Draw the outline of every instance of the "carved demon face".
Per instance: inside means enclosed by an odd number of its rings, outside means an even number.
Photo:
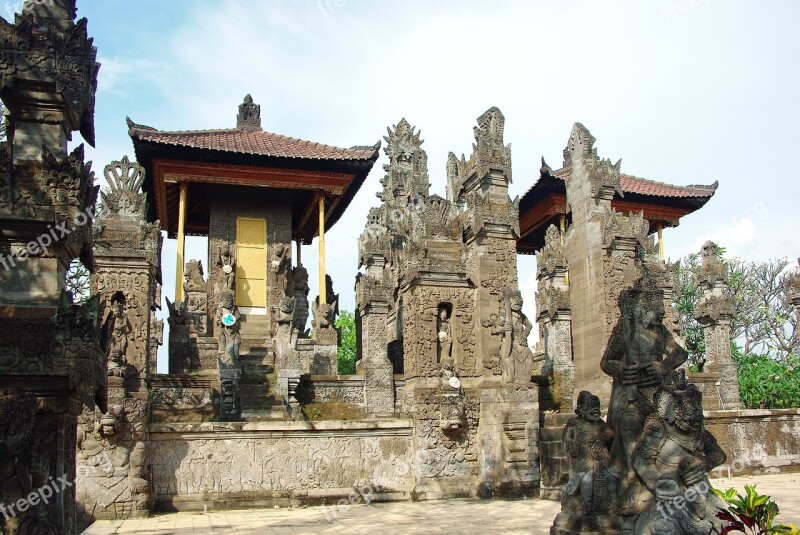
[[[447,396],[442,399],[440,406],[440,418],[439,425],[442,430],[452,430],[461,428],[464,422],[464,408],[461,396]]]
[[[673,406],[671,422],[676,429],[680,432],[688,435],[695,434],[703,431],[703,419],[702,406],[694,403],[690,400],[679,400]]]

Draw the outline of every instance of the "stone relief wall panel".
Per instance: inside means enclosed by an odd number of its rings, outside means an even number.
[[[332,434],[308,436],[284,436],[268,433],[245,436],[228,433],[219,433],[214,439],[205,434],[196,436],[172,434],[156,434],[152,443],[154,490],[156,496],[162,497],[214,493],[247,492],[279,492],[315,489],[347,488],[356,485],[379,484],[387,488],[413,484],[410,467],[412,447],[410,436],[352,435]]]
[[[415,421],[415,467],[420,478],[475,476],[478,472],[478,427],[480,404],[480,397],[475,393],[467,393],[463,400],[463,423],[458,429],[442,429],[440,425],[441,415],[441,400],[434,392],[426,393],[418,392],[409,410],[413,414]]]

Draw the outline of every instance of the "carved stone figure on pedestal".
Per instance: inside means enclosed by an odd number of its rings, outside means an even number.
[[[587,391],[582,391],[578,396],[575,412],[577,416],[570,419],[565,426],[562,436],[567,451],[569,467],[569,479],[562,493],[562,510],[556,518],[550,533],[556,535],[579,533],[586,533],[616,535],[620,527],[617,516],[613,514],[613,508],[616,500],[617,474],[612,465],[610,452],[615,433],[608,424],[600,419],[601,412],[599,398]]]
[[[234,295],[232,291],[227,290],[220,293],[220,298],[217,315],[217,322],[219,346],[219,350],[221,354],[220,362],[229,366],[234,366],[238,364],[239,354],[239,349],[241,344],[240,327],[240,316],[238,308],[234,302]]]
[[[128,343],[128,336],[133,330],[125,309],[125,298],[120,292],[112,298],[111,305],[111,309],[109,341],[109,359],[107,372],[109,376],[121,377],[125,376],[126,355]]]
[[[315,302],[313,311],[314,315],[314,319],[313,323],[314,329],[314,336],[318,344],[325,345],[338,345],[338,333],[335,327],[337,302],[318,304]]]
[[[666,381],[674,379],[676,369],[687,360],[687,352],[676,343],[671,333],[663,324],[664,311],[662,293],[655,289],[648,289],[642,277],[634,287],[622,293],[619,300],[621,315],[618,323],[614,329],[601,361],[601,369],[613,378],[611,399],[608,420],[614,432],[615,439],[612,449],[612,457],[620,477],[619,488],[619,513],[625,515],[633,515],[642,512],[642,501],[649,499],[649,493],[641,485],[632,468],[633,453],[636,441],[644,426],[645,421],[655,410],[653,399],[658,387]]]
[[[294,292],[295,301],[294,308],[294,326],[301,334],[305,332],[305,328],[308,317],[308,296],[310,289],[308,283],[308,273],[305,267],[301,264],[292,269],[292,279],[291,286]]]
[[[270,265],[270,271],[272,275],[273,287],[276,288],[280,288],[279,281],[279,277],[287,273],[291,268],[291,248],[283,243],[277,243],[273,249],[273,256]]]
[[[614,433],[610,426],[600,419],[601,411],[599,398],[586,391],[581,391],[577,399],[576,416],[569,420],[564,429],[563,438],[569,458],[569,480],[563,493],[562,502],[566,505],[577,499],[578,503],[568,507],[572,512],[584,515],[607,514],[611,511],[616,495],[617,475],[611,466],[610,451]]]
[[[228,246],[224,248],[218,246],[216,265],[218,268],[218,278],[216,288],[218,293],[224,292],[225,290],[234,291],[235,287],[235,262],[233,254]]]
[[[655,498],[649,501],[645,509],[636,522],[634,532],[638,534],[673,533],[685,535],[703,535],[720,532],[722,525],[715,512],[725,508],[725,503],[712,492],[707,472],[726,461],[726,456],[710,433],[704,429],[702,402],[702,395],[692,383],[688,385],[682,373],[675,383],[661,388],[656,398],[658,409],[656,413],[649,416],[633,455],[635,473]]]
[[[204,278],[204,273],[202,263],[201,261],[192,259],[186,263],[184,274],[184,290],[187,294],[193,292],[206,292],[206,284]]]
[[[452,313],[452,309],[450,303],[443,303],[438,306],[437,317],[437,324],[438,362],[443,363],[451,359],[452,351],[452,337],[450,321]]]

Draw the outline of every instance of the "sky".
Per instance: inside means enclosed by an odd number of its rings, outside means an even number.
[[[448,151],[470,154],[476,118],[491,106],[498,106],[506,117],[505,142],[512,145],[513,182],[510,196],[523,195],[538,177],[541,155],[555,168],[561,166],[561,154],[574,122],[582,122],[595,135],[599,156],[622,161],[622,173],[682,185],[720,183],[717,193],[702,210],[683,219],[679,227],[664,231],[666,254],[673,260],[699,249],[708,238],[726,247],[728,254],[750,260],[800,256],[798,167],[793,159],[800,136],[800,105],[796,96],[800,72],[800,3],[791,1],[677,0],[613,2],[306,0],[285,1],[229,0],[78,0],[78,17],[88,17],[100,64],[96,114],[97,147],[87,151],[101,182],[103,166],[133,151],[124,118],[165,130],[233,128],[238,106],[248,92],[261,107],[262,125],[267,131],[344,147],[373,144],[403,117],[422,131],[433,192],[445,196],[445,165]],[[358,238],[369,207],[376,206],[385,157],[383,153],[348,210],[326,237],[328,268],[344,309],[353,310]],[[528,317],[534,317],[535,259],[521,256],[517,264]],[[175,240],[164,240],[164,295],[174,296]],[[316,244],[303,248],[303,261],[310,273],[311,298],[317,294]],[[207,259],[204,241],[193,237],[187,245],[187,258]],[[22,6],[6,2],[3,17]],[[167,364],[161,350],[159,371]],[[76,132],[73,145],[83,141]]]

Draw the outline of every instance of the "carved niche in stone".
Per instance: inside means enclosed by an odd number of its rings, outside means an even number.
[[[612,448],[612,457],[619,476],[620,513],[624,515],[631,515],[641,511],[642,504],[649,500],[649,493],[641,485],[633,470],[633,452],[646,420],[656,409],[653,400],[659,386],[674,379],[676,371],[687,359],[687,352],[676,343],[672,334],[664,325],[663,292],[651,284],[652,280],[642,276],[631,289],[623,291],[619,298],[620,318],[612,334],[600,363],[601,369],[613,378],[608,420],[614,432],[615,439]]]
[[[682,372],[675,382],[664,384],[656,396],[657,412],[649,416],[634,451],[633,462],[635,473],[654,497],[635,522],[634,533],[675,533],[683,535],[703,535],[720,532],[723,524],[716,516],[717,511],[726,508],[724,501],[712,492],[708,472],[726,461],[726,456],[711,433],[705,430],[701,394],[694,385],[686,382]],[[676,506],[677,500],[681,499],[681,507]]]
[[[450,321],[452,314],[452,305],[449,303],[439,303],[437,311],[437,362],[442,363],[443,367],[445,362],[450,362],[452,366],[452,353],[453,341]]]
[[[441,368],[439,343],[440,311],[440,304],[447,303],[451,305],[451,313],[448,319],[448,327],[451,340],[450,355],[460,376],[478,376],[476,361],[476,334],[473,304],[474,290],[469,288],[427,287],[419,287],[404,296],[402,317],[405,366],[406,376],[438,376]],[[386,328],[376,324],[375,329]]]
[[[240,314],[238,308],[234,302],[234,295],[232,291],[228,290],[221,293],[220,295],[217,313],[217,327],[220,357],[220,363],[229,366],[234,366],[238,364],[239,354],[239,349],[241,344],[240,325]]]

